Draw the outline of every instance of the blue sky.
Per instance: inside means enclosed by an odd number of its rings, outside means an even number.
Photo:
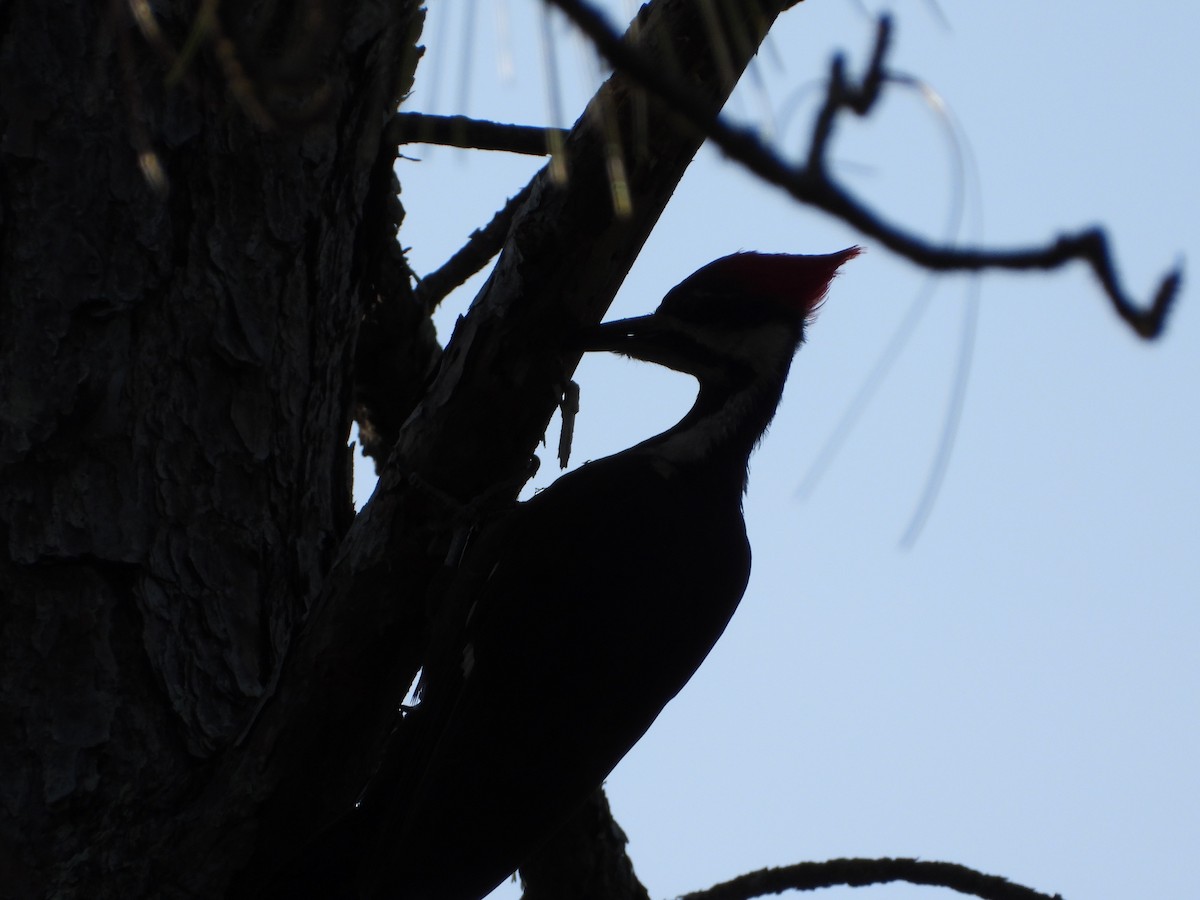
[[[1189,280],[1163,341],[1143,344],[1116,318],[1082,264],[1051,274],[985,275],[965,409],[940,497],[915,547],[899,548],[936,450],[958,365],[969,279],[941,278],[927,314],[866,412],[806,500],[796,489],[925,281],[925,274],[836,222],[781,197],[705,148],[680,187],[612,308],[610,318],[652,311],[666,290],[707,261],[734,251],[827,252],[861,241],[869,252],[845,268],[797,360],[777,420],[753,461],[746,514],[756,561],[743,606],[705,666],[606,782],[638,872],[654,897],[674,896],[763,866],[840,856],[915,856],[961,862],[1073,900],[1194,900],[1200,813],[1200,298]],[[929,4],[899,3],[892,68],[928,81],[954,110],[981,177],[970,207],[989,245],[1023,245],[1098,222],[1109,227],[1122,279],[1141,298],[1171,265],[1200,261],[1199,82],[1193,72],[1200,8],[1188,3],[1020,3],[943,5],[948,28]],[[435,3],[425,35],[429,52],[408,109],[569,126],[590,94],[593,66],[581,46],[557,25],[561,119],[549,112],[534,0],[478,3],[472,67],[462,69],[467,0]],[[953,161],[941,123],[913,92],[896,91],[869,123],[845,123],[832,150],[838,174],[891,217],[935,238],[944,233],[954,192]],[[756,68],[726,109],[731,118],[773,126],[783,145],[802,151],[815,95],[798,91],[824,75],[832,49],[845,48],[855,68],[864,61],[874,27],[858,4],[808,0],[781,18]],[[432,271],[540,167],[535,160],[412,146],[398,168],[409,218],[401,235],[417,271]],[[575,375],[583,393],[573,464],[616,452],[674,423],[694,395],[689,379],[642,364],[590,356]],[[478,278],[447,301],[439,326],[444,340],[479,285]],[[879,898],[933,897],[934,889],[879,887]],[[537,485],[554,479],[554,423]],[[360,467],[359,504],[370,494],[369,471]]]

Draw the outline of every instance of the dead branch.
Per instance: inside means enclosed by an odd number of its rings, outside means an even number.
[[[483,268],[502,248],[516,213],[530,196],[532,181],[506,202],[505,206],[495,214],[487,225],[472,232],[463,247],[438,269],[421,279],[415,291],[415,297],[431,313],[446,296]]]
[[[420,143],[539,156],[548,155],[556,142],[560,145],[568,133],[565,129],[549,128],[500,123],[457,115],[448,116],[411,112],[401,112],[394,115],[388,124],[385,133],[387,141],[396,146],[407,143]]]

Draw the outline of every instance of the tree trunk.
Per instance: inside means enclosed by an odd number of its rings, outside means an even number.
[[[176,866],[169,849],[191,829],[195,801],[270,689],[295,627],[318,594],[352,515],[349,448],[352,355],[361,311],[368,193],[391,185],[372,184],[382,128],[401,91],[419,23],[415,4],[361,4],[352,16],[327,26],[341,39],[310,47],[298,21],[272,22],[291,42],[257,51],[253,21],[223,20],[205,34],[192,3],[177,3],[158,22],[176,48],[198,34],[201,52],[175,61],[183,75],[174,88],[121,4],[38,2],[14,3],[3,21],[3,265],[0,340],[0,507],[4,541],[2,666],[3,893],[7,896],[150,897],[212,892],[230,874],[245,838],[228,831],[225,852]],[[282,114],[327,90],[337,99],[311,123],[288,123]],[[139,168],[139,153],[156,152],[166,183],[158,192]],[[256,102],[271,116],[272,128],[242,112]],[[246,816],[257,788],[238,786]],[[234,65],[244,69],[243,85],[229,78]]]

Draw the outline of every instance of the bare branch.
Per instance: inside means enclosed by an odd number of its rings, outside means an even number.
[[[897,882],[943,887],[985,900],[1063,900],[1059,895],[1048,895],[997,876],[986,874],[959,864],[902,858],[838,859],[760,870],[685,896],[680,900],[741,900],[791,890],[813,890],[842,885],[855,887]]]
[[[407,143],[428,143],[462,148],[510,152],[531,155],[546,155],[562,147],[568,131],[561,129],[505,124],[459,116],[442,116],[419,113],[396,113],[386,128],[384,141],[396,145]],[[421,279],[414,293],[426,310],[432,312],[446,296],[483,268],[500,251],[516,213],[529,197],[531,181],[498,211],[487,225],[472,232],[465,245],[438,269]]]
[[[446,116],[412,112],[402,112],[394,115],[387,126],[385,139],[394,145],[409,143],[423,143],[474,149],[543,156],[549,154],[557,142],[560,147],[568,132],[562,129],[506,124],[460,116]]]
[[[791,164],[762,142],[752,130],[727,123],[698,98],[683,81],[650,60],[636,45],[625,42],[584,0],[550,0],[568,15],[613,65],[668,102],[673,111],[704,132],[725,154],[768,182],[777,185],[798,200],[828,212],[917,264],[939,271],[977,271],[986,269],[1049,270],[1078,259],[1089,264],[1117,313],[1143,338],[1159,336],[1181,283],[1182,271],[1176,268],[1165,275],[1148,307],[1142,308],[1124,292],[1116,273],[1106,235],[1098,227],[1061,235],[1045,245],[1007,250],[950,247],[928,242],[878,216],[830,178],[825,171],[824,156],[839,110],[850,109],[862,116],[869,110],[886,79],[884,60],[891,31],[890,18],[881,16],[871,63],[860,84],[852,84],[846,79],[842,57],[834,57],[826,102],[818,118],[805,167]]]
[[[879,22],[871,62],[861,84],[854,85],[846,81],[844,73],[844,59],[841,53],[835,55],[831,64],[831,77],[826,98],[815,124],[809,150],[808,167],[815,172],[824,172],[824,154],[832,134],[838,112],[844,108],[849,108],[860,116],[865,116],[877,100],[886,77],[883,65],[890,44],[891,26],[889,17],[882,17]]]
[[[533,180],[507,201],[504,207],[496,213],[487,225],[472,232],[464,245],[442,266],[422,279],[415,290],[416,299],[423,304],[425,309],[432,312],[442,300],[474,274],[480,271],[502,248],[515,215],[529,197]]]

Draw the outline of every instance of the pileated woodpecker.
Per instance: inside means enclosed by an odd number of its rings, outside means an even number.
[[[584,336],[584,349],[613,351],[693,375],[700,386],[691,411],[672,429],[621,453],[583,466],[525,502],[467,552],[470,615],[441,668],[427,668],[428,691],[401,729],[400,757],[329,839],[331,852],[364,860],[348,871],[325,873],[308,880],[306,896],[415,900],[477,900],[501,882],[595,789],[696,671],[727,625],[747,585],[751,559],[741,509],[749,455],[773,417],[805,326],[840,266],[859,253],[858,247],[819,256],[736,254],[707,265],[669,292],[654,314],[601,325]]]

